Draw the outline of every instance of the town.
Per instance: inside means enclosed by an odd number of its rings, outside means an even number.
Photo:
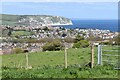
[[[0,54],[8,54],[13,53],[13,49],[15,48],[19,48],[28,50],[30,52],[38,52],[43,51],[42,48],[42,46],[44,46],[46,42],[50,42],[53,39],[57,39],[64,40],[66,43],[67,48],[72,48],[73,46],[73,41],[76,37],[78,35],[83,36],[86,40],[93,41],[99,44],[102,40],[103,43],[104,41],[107,42],[111,42],[109,41],[116,37],[117,37],[119,33],[117,32],[112,32],[109,30],[90,29],[81,29],[77,28],[73,29],[66,28],[59,26],[43,25],[45,26],[41,25],[34,27],[36,26],[31,27],[33,26],[13,26],[15,27],[11,26],[1,25],[1,27],[0,27],[2,31],[2,37],[0,38],[2,41],[2,43],[0,45],[1,51],[0,49]],[[113,45],[115,42],[116,41],[112,41]]]

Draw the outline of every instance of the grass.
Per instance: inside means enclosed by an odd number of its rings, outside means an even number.
[[[35,33],[32,33],[34,32],[20,30],[21,31],[12,31],[11,37],[20,36],[27,36]],[[4,31],[0,31],[2,34],[1,36],[9,36],[7,35],[9,31],[10,30],[2,30]]]
[[[45,65],[49,65],[53,66],[60,65],[64,66],[64,51],[47,51],[49,52],[44,52],[30,53],[29,56],[29,65],[33,66],[31,67],[36,67]],[[82,49],[69,49],[67,50],[68,56],[68,65],[73,65],[75,64],[80,65],[90,62],[90,48],[84,48],[86,49],[82,48],[84,49],[80,48]],[[2,57],[3,61],[2,59],[3,64],[1,65],[5,66],[14,67],[12,66],[16,67],[23,66],[23,67],[27,66],[25,64],[26,60],[25,62],[25,54],[21,53],[22,54],[13,54],[3,55]]]
[[[12,34],[12,36],[24,36],[22,35],[26,36],[24,35],[30,35],[32,33],[28,31],[13,31]]]
[[[2,77],[5,78],[118,78],[118,72],[117,70],[113,70],[112,66],[106,66],[100,67],[102,66],[97,66],[94,68],[93,69],[89,68],[84,68],[72,67],[68,67],[68,69],[61,68],[56,66],[57,67],[44,66],[46,67],[41,68],[37,67],[39,68],[30,69],[28,70],[16,68],[12,69],[14,68],[4,68],[3,71]]]
[[[116,62],[118,65],[118,61],[119,57],[116,55],[119,55],[119,51],[118,53],[119,47],[113,46],[106,46],[104,47],[103,48],[103,53],[102,51],[103,57],[102,55],[103,60],[108,60],[108,62],[104,62],[104,64],[111,64],[116,65]],[[106,52],[106,50],[107,50],[107,51]],[[106,55],[105,56],[105,54],[106,54]],[[115,55],[117,56],[114,56]]]
[[[90,62],[91,50],[90,48],[71,49],[69,49],[67,50],[68,56],[68,69],[64,69],[64,51],[51,51],[43,52],[29,53],[29,65],[32,66],[32,69],[28,70],[25,69],[26,65],[25,54],[21,53],[22,54],[14,54],[2,55],[2,70],[3,72],[2,77],[5,78],[118,78],[118,71],[116,70],[114,70],[114,65],[108,65],[110,64],[103,66],[98,66],[97,63],[97,47],[95,47],[95,57],[94,55],[95,61],[95,65],[93,69],[88,67],[83,66],[89,62]],[[106,49],[113,49],[110,47],[106,47]],[[20,67],[22,66],[23,68]]]

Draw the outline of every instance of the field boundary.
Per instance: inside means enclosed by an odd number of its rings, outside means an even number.
[[[115,54],[117,53],[120,52],[120,50],[115,50],[107,49],[107,50],[103,48],[103,47],[107,45],[98,45],[98,65],[103,65],[104,62],[111,64],[112,63],[114,63],[118,66],[113,68],[116,69],[120,69],[119,62],[120,61],[116,62],[118,61],[113,61],[110,59],[108,58],[113,57],[119,58],[120,56],[119,54]],[[103,59],[103,55],[104,57],[107,56],[107,59]],[[111,46],[113,47],[118,47],[119,49],[120,46]],[[110,54],[110,52],[114,53],[114,54]],[[107,47],[111,47],[109,46],[107,46]]]

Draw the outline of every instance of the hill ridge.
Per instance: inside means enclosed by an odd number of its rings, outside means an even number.
[[[0,14],[1,18],[0,16],[0,22],[2,22],[2,25],[13,25],[11,26],[19,25],[32,26],[47,25],[72,25],[72,21],[69,19],[61,16],[47,15],[20,15],[6,14]]]

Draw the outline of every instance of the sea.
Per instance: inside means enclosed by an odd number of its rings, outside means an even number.
[[[74,28],[87,29],[95,29],[106,30],[110,30],[112,32],[119,32],[118,29],[118,20],[72,20],[73,25],[69,25],[63,26],[62,27],[74,29]]]

